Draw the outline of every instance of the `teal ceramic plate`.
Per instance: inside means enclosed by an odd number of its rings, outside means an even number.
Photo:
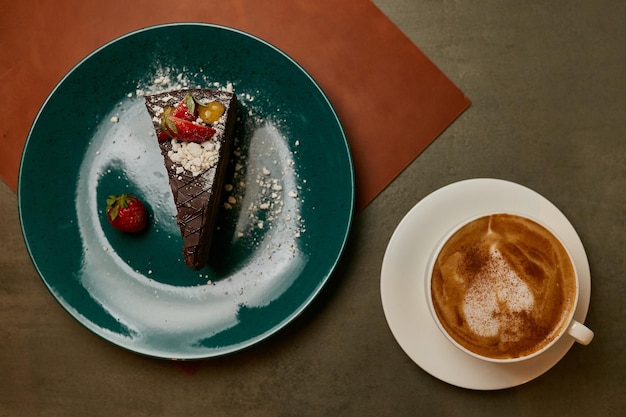
[[[18,190],[20,218],[27,247],[40,276],[58,302],[83,325],[108,341],[138,353],[161,358],[196,359],[232,353],[265,339],[288,324],[311,303],[329,278],[344,248],[353,215],[354,181],[351,157],[341,123],[320,87],[296,62],[274,47],[257,38],[232,29],[206,24],[174,24],[144,29],[119,38],[89,55],[65,76],[45,102],[32,127],[22,157]],[[174,220],[175,207],[142,94],[195,86],[233,89],[240,102],[236,149],[229,181],[233,188],[225,196],[231,207],[222,209],[209,267],[193,272],[182,261],[182,240]],[[103,209],[107,195],[130,191],[146,201],[151,219],[149,230],[139,235],[124,235],[110,228]]]

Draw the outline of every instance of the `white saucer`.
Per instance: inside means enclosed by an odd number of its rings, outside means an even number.
[[[418,366],[438,379],[459,387],[481,390],[491,390],[507,388],[523,384],[543,374],[556,364],[568,351],[575,341],[566,335],[545,353],[529,360],[510,364],[491,363],[474,358],[462,352],[448,341],[435,324],[427,307],[424,280],[427,261],[438,240],[457,223],[467,218],[489,211],[512,211],[533,217],[548,225],[559,234],[572,255],[579,275],[579,299],[574,318],[583,323],[589,307],[591,284],[590,272],[587,258],[582,242],[568,219],[549,201],[534,191],[515,183],[494,179],[472,179],[451,184],[440,189],[427,196],[411,209],[397,227],[388,245],[383,261],[381,275],[381,295],[384,312],[392,333],[403,350]]]

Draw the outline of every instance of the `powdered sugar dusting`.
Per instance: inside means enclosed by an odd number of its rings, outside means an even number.
[[[302,187],[299,183],[299,173],[295,170],[293,157],[280,130],[270,122],[256,129],[246,153],[239,149],[234,152],[239,161],[236,165],[232,183],[227,184],[225,188],[228,196],[224,204],[227,209],[239,208],[239,219],[237,223],[236,239],[252,236],[253,229],[264,229],[275,227],[292,236],[298,238],[307,230],[299,210],[302,200],[298,195]],[[248,156],[254,154],[254,159]]]

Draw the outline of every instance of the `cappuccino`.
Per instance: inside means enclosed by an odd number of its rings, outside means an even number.
[[[437,255],[433,265],[430,288],[434,312],[448,335],[464,348],[480,356],[495,360],[525,357],[539,351],[559,336],[568,324],[576,304],[577,290],[577,277],[569,255],[557,237],[541,225],[527,218],[510,214],[492,214],[469,222],[456,231],[445,243]]]

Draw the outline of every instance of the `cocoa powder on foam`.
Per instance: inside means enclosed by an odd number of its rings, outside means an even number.
[[[477,219],[464,226],[451,237],[440,252],[433,271],[432,294],[435,311],[447,332],[459,343],[475,353],[497,359],[512,358],[528,355],[542,348],[556,336],[564,325],[564,321],[574,304],[576,292],[575,274],[567,253],[560,243],[549,231],[529,219],[507,214],[496,214]]]

